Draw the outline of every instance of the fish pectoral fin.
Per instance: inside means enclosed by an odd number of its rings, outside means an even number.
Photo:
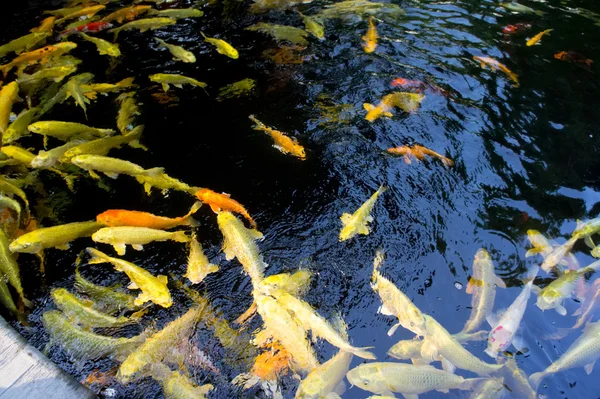
[[[536,285],[532,285],[531,292],[536,295],[537,295],[542,291],[541,287],[540,287]]]
[[[496,327],[497,326],[500,319],[500,315],[497,313],[490,312],[486,317],[486,320],[492,329]]]
[[[108,177],[113,179],[117,179],[119,175],[120,174],[108,172],[104,172],[104,174]]]
[[[402,394],[405,398],[406,399],[418,399],[418,395],[417,394],[413,394],[403,393]],[[393,395],[390,397],[394,397]],[[385,395],[388,396],[390,395]]]
[[[584,368],[585,371],[588,375],[591,374],[592,371],[595,364],[595,360],[594,362],[587,364]]]
[[[163,275],[158,275],[157,278],[161,283],[166,285],[168,283],[168,279],[167,276]]]
[[[399,327],[401,326],[401,323],[397,323],[391,327],[387,334],[388,336],[392,336],[398,328]]]
[[[134,250],[141,251],[143,250],[143,245],[137,244],[132,244],[132,247]]]
[[[332,393],[334,393],[338,395],[338,397],[341,395],[343,395],[347,388],[345,383],[343,382],[345,381],[341,381],[333,391]]]
[[[496,276],[495,275],[494,281],[495,285],[500,288],[506,288],[506,284],[505,283],[500,277]]]
[[[447,389],[436,389],[436,391],[444,393],[449,393],[449,390]]]
[[[133,281],[126,287],[129,289],[139,289],[139,286]]]
[[[380,312],[378,313],[389,316],[394,316],[394,313],[386,307],[385,303],[384,305],[381,306],[378,311]]]
[[[535,255],[541,252],[541,249],[539,248],[531,248],[526,252],[525,257],[530,257]]]
[[[93,178],[96,179],[100,179],[100,177],[96,172],[92,170],[88,170],[89,175]]]
[[[526,353],[528,350],[523,337],[521,334],[517,334],[513,337],[512,344],[518,351],[522,353]]]
[[[373,222],[374,218],[370,215],[368,215],[365,219],[367,223]]]
[[[233,259],[235,257],[235,253],[233,248],[229,243],[227,239],[224,239],[222,249],[223,253],[224,251],[225,256],[228,261]]]
[[[264,235],[259,231],[255,229],[249,229],[248,232],[251,237],[256,240],[260,240],[264,239]]]
[[[423,341],[423,344],[421,350],[421,356],[422,356],[424,360],[431,362],[435,360],[437,360],[439,353],[438,354],[438,349],[434,343],[429,339],[425,338]]]
[[[365,110],[369,112],[370,111],[374,109],[376,107],[369,103],[364,103],[363,106]]]
[[[567,312],[566,308],[562,305],[558,304],[555,308],[556,311],[559,315],[564,316],[568,313]]]
[[[177,88],[178,88],[182,89],[183,87],[183,85],[181,84],[172,84]]]
[[[360,226],[357,231],[358,234],[364,235],[368,235],[370,233],[370,229],[366,224],[361,226]]]
[[[472,277],[469,280],[469,281],[466,286],[465,292],[470,295],[474,293],[473,292],[475,284],[472,282],[474,281]]]
[[[71,246],[67,243],[63,244],[62,244],[55,246],[56,249],[63,250],[68,250],[70,247]]]
[[[169,88],[169,84],[165,83],[162,83],[162,88],[164,92],[168,92]]]
[[[113,244],[113,247],[119,256],[121,256],[125,255],[126,251],[126,245],[122,243],[118,243],[120,244]]]
[[[591,237],[592,236],[588,236],[584,238],[584,242],[588,247],[592,248],[592,249],[596,247],[596,246],[593,241]]]
[[[384,113],[383,111],[383,116],[391,118],[392,116],[393,118],[393,114],[391,112],[387,111],[385,111]]]
[[[221,210],[222,209],[218,206],[213,204],[211,204],[209,205],[212,211],[216,213],[219,213]]]
[[[571,315],[573,316],[577,316],[581,315],[582,311],[582,308],[580,307]]]
[[[150,301],[150,297],[149,295],[145,293],[142,293],[135,299],[134,304],[136,306],[140,306],[149,301]]]
[[[450,373],[454,373],[456,369],[456,366],[449,361],[444,357],[441,357],[441,362],[443,370],[444,370]]]
[[[343,225],[345,226],[349,224],[351,220],[352,215],[348,213],[345,213],[341,215],[340,219]]]

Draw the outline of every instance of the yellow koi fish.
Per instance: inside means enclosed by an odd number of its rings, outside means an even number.
[[[34,253],[38,253],[46,248],[55,248],[63,250],[68,250],[70,242],[78,238],[90,236],[104,225],[93,221],[88,221],[86,222],[77,222],[45,228],[40,228],[25,234],[12,241],[9,247],[11,252]]]
[[[113,246],[116,252],[121,256],[125,254],[126,249],[126,245],[131,245],[133,249],[139,251],[143,250],[143,245],[156,241],[166,241],[170,240],[184,243],[190,240],[184,231],[169,232],[161,230],[143,227],[119,226],[117,227],[104,227],[100,229],[92,235],[92,240],[99,243],[109,244]]]
[[[17,82],[12,82],[0,88],[0,134],[3,134],[7,128],[9,124],[9,119],[12,107],[14,103],[18,98],[19,86]]]
[[[220,269],[218,266],[210,263],[210,262],[204,253],[201,245],[194,235],[190,241],[190,249],[189,253],[187,271],[184,277],[188,278],[192,284],[197,284],[204,280],[204,279],[208,274],[216,272]]]
[[[368,235],[370,232],[368,224],[373,221],[373,217],[370,214],[380,194],[382,194],[386,189],[385,187],[381,186],[368,200],[359,207],[359,209],[352,214],[344,213],[340,218],[343,225],[339,237],[339,241],[344,241],[353,237],[357,234]]]
[[[363,48],[366,53],[370,53],[374,52],[377,46],[378,37],[379,37],[375,26],[373,22],[373,18],[372,15],[369,19],[369,27],[366,33],[362,38],[363,42]]]
[[[553,29],[547,29],[537,34],[531,38],[532,39],[527,40],[526,44],[527,46],[531,46],[539,43],[544,35],[549,34],[549,32],[553,31]]]
[[[268,127],[258,120],[252,115],[248,117],[255,123],[254,130],[262,131],[269,135],[273,140],[275,142],[274,147],[284,154],[290,154],[300,159],[304,160],[306,157],[304,147],[299,144],[295,138],[291,138],[281,132],[269,127]]]
[[[216,49],[218,53],[225,55],[233,59],[239,59],[239,54],[238,50],[228,43],[222,39],[210,38],[205,35],[201,32],[202,35],[205,39],[205,41],[213,45]]]
[[[145,169],[138,165],[121,159],[97,155],[84,154],[73,157],[71,161],[73,164],[83,169],[87,170],[92,177],[98,179],[99,175],[95,172],[101,172],[112,179],[116,179],[121,174],[125,174],[133,176],[141,175],[156,176],[164,173],[164,169],[161,167],[157,167],[149,169]]]

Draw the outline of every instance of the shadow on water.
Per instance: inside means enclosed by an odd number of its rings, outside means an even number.
[[[598,82],[595,65],[591,71],[552,58],[557,51],[573,50],[600,61],[598,26],[578,14],[565,12],[565,4],[555,1],[527,3],[545,15],[511,13],[490,1],[407,1],[400,4],[407,14],[398,20],[376,20],[381,39],[376,53],[366,54],[360,50],[360,39],[367,27],[365,20],[327,21],[327,40],[309,44],[310,59],[299,65],[279,65],[263,60],[262,51],[276,46],[270,39],[241,29],[259,20],[301,26],[294,12],[278,12],[263,16],[246,15],[241,7],[228,19],[222,19],[220,7],[205,7],[205,17],[156,32],[156,36],[175,38],[198,56],[198,64],[176,64],[151,41],[153,34],[123,33],[120,40],[123,57],[114,69],[87,44],[77,51],[97,81],[117,81],[133,74],[140,85],[145,143],[151,151],[118,150],[115,154],[146,166],[164,166],[169,174],[189,184],[227,192],[250,209],[266,238],[261,244],[269,274],[294,270],[301,264],[317,273],[306,299],[325,316],[343,315],[355,346],[374,346],[378,359],[386,359],[386,351],[399,339],[411,339],[410,333],[401,329],[391,338],[385,334],[394,321],[377,313],[380,301],[369,285],[375,249],[383,248],[388,256],[382,270],[425,312],[433,316],[452,333],[460,330],[470,313],[471,300],[461,287],[467,284],[475,251],[482,246],[490,251],[498,273],[512,288],[498,291],[496,309],[506,308],[521,290],[520,279],[535,260],[525,258],[526,230],[536,228],[551,237],[568,237],[578,219],[594,218],[600,209]],[[191,206],[190,199],[178,193],[146,195],[134,180],[125,177],[106,182],[111,190],[98,189],[95,181],[81,179],[73,196],[62,194],[63,187],[54,189],[57,222],[88,220],[107,208],[137,209],[174,216]],[[223,267],[199,286],[230,321],[250,305],[250,284],[236,263],[226,262],[220,251],[221,236],[212,213],[204,207],[197,215],[202,226],[197,231],[210,259]],[[544,368],[573,342],[575,334],[556,342],[539,339],[555,327],[572,323],[553,313],[543,313],[530,302],[524,318],[524,334],[530,352],[517,355],[518,364],[528,375]],[[375,103],[393,90],[389,82],[399,77],[424,81],[431,86],[417,114],[395,113],[394,118],[365,122],[362,103]],[[373,232],[368,236],[338,244],[341,213],[352,212],[383,183],[390,188],[374,209]],[[126,258],[155,273],[183,275],[187,253],[178,245],[152,244],[141,253],[128,251]],[[548,397],[590,398],[599,386],[580,369],[573,369],[546,380],[540,391]],[[304,163],[274,151],[268,138],[250,129],[249,113],[282,131],[294,133],[309,150]],[[35,328],[20,331],[39,348],[48,340],[39,324],[41,313],[53,307],[45,287],[39,287],[35,261],[23,255],[26,290],[35,292],[38,307],[31,318]],[[200,89],[171,90],[171,104],[159,104],[154,96],[161,88],[147,83],[145,75],[164,71],[182,73],[208,83],[208,95]],[[74,257],[89,242],[82,240],[67,252],[48,251],[47,287],[72,287]],[[453,169],[433,160],[408,164],[385,153],[386,148],[418,143],[456,160]],[[245,370],[225,363],[226,353],[202,327],[195,335],[196,344],[223,372],[222,383]],[[28,5],[0,27],[3,38],[24,34],[48,3]],[[50,358],[81,381],[94,370],[107,371],[116,365],[109,361],[75,363],[57,349],[50,352]],[[257,79],[257,89],[252,97],[216,102],[217,88],[247,77]],[[147,378],[134,386],[108,385],[119,397],[138,398],[162,397],[157,385]],[[201,41],[200,31],[225,38],[240,50],[241,58],[231,62]],[[158,329],[188,308],[190,301],[179,293],[173,310],[153,310],[144,320]],[[102,99],[89,111],[89,125],[112,126],[117,107],[108,99]],[[493,56],[519,75],[520,87],[516,88],[504,73],[481,69],[472,56]],[[99,284],[126,283],[126,279],[103,265],[87,265],[81,271]],[[210,373],[198,370],[198,382],[212,382],[217,388],[213,397],[231,397],[242,394],[211,379]],[[83,118],[79,109],[65,105],[52,112],[51,119]],[[550,27],[555,29],[539,46],[525,47],[525,38]],[[346,105],[334,123],[323,118],[323,105]],[[502,33],[503,25],[528,22],[532,29],[510,36]],[[327,360],[336,351],[327,344],[319,344],[319,360]],[[600,12],[594,1],[578,1],[568,5]],[[471,343],[468,348],[483,359],[484,343]],[[353,387],[343,398],[363,398],[369,395]],[[301,6],[304,13],[317,12],[320,2]],[[583,265],[592,259],[580,247],[577,255]],[[283,392],[292,396],[295,384],[286,380]],[[442,393],[428,393],[426,398],[442,397]],[[569,315],[575,310],[575,303],[568,302]]]

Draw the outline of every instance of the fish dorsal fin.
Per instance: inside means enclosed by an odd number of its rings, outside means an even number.
[[[126,287],[129,289],[139,289],[139,287],[134,281],[130,281],[132,282]]]
[[[343,213],[340,218],[341,221],[344,226],[348,225],[350,223],[352,216],[351,214],[347,213]]]
[[[163,275],[158,275],[157,278],[161,283],[166,285],[168,283],[168,279],[167,276]]]
[[[337,394],[338,396],[343,395],[347,388],[345,383],[343,382],[345,381],[341,381],[333,391],[333,393]]]
[[[363,106],[365,110],[369,112],[375,108],[376,107],[369,103],[364,103]]]
[[[555,308],[556,311],[559,315],[564,316],[567,314],[567,311],[565,307],[561,304],[557,304]]]
[[[339,313],[336,313],[331,319],[331,323],[335,330],[346,340],[348,340],[347,330],[347,326],[345,322]]]

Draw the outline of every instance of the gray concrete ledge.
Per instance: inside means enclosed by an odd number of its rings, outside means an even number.
[[[53,363],[38,350],[30,344],[0,316],[0,399],[87,399],[98,398],[94,393],[79,383],[73,378]]]

